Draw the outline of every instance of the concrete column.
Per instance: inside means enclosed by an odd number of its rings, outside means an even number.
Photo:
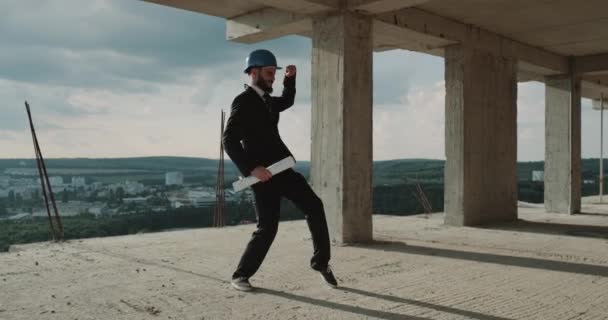
[[[546,86],[545,135],[545,150],[544,199],[547,212],[566,213],[571,214],[580,212],[581,206],[581,106],[580,79],[574,76],[548,77],[545,82]]]
[[[445,83],[446,87],[445,126],[446,160],[445,173],[445,224],[458,226],[475,225],[500,221],[517,220],[517,175],[516,171],[517,157],[517,109],[516,105],[517,93],[516,60],[495,56],[490,53],[476,50],[460,45],[446,47],[445,60]]]
[[[331,238],[338,243],[366,242],[372,240],[372,172],[373,168],[372,139],[372,31],[371,18],[351,13],[346,13],[335,16],[325,17],[313,21],[312,72],[312,130],[311,175],[313,187],[324,202]]]

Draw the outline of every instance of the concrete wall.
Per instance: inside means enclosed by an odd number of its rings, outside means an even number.
[[[445,223],[451,225],[474,225],[492,222],[513,220],[517,219],[517,176],[516,172],[517,152],[517,106],[516,61],[459,45],[446,47],[445,62],[446,100],[445,117],[446,121],[445,132],[446,153],[445,182]]]
[[[324,202],[331,236],[333,240],[341,243],[364,242],[372,239],[372,172],[373,168],[372,139],[372,37],[371,18],[357,15],[353,13],[345,13],[341,15],[319,18],[313,22],[312,77],[312,129],[311,174],[313,187]]]
[[[548,212],[565,213],[570,214],[580,212],[581,204],[581,112],[580,79],[569,76],[546,78],[545,143],[545,207]]]

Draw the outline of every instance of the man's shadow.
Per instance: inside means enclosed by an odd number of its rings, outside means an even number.
[[[430,318],[426,318],[401,314],[396,313],[365,308],[354,305],[343,304],[326,300],[322,300],[271,289],[263,288],[256,288],[252,293],[271,295],[299,302],[351,313],[377,318],[391,320],[430,320]],[[459,309],[420,301],[376,293],[348,287],[339,287],[334,290],[341,290],[345,292],[406,305],[412,305],[420,307],[461,316],[472,319],[487,320],[512,320],[507,318],[488,315],[476,312]]]

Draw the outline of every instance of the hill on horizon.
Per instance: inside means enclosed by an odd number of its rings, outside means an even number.
[[[119,179],[148,180],[149,184],[164,179],[164,173],[171,171],[182,171],[187,178],[212,184],[215,180],[219,163],[218,159],[195,157],[163,156],[147,157],[103,158],[54,158],[44,159],[50,174],[66,176],[74,175],[107,176],[108,178],[99,181],[109,182]],[[374,160],[374,184],[402,184],[408,179],[419,179],[423,181],[442,182],[445,160],[417,158],[410,159]],[[15,159],[0,159],[0,174],[4,173],[6,169],[17,169],[36,170],[36,159],[17,158]],[[527,161],[518,163],[517,168],[519,180],[530,180],[532,170],[544,170],[544,161]],[[599,159],[582,159],[582,175],[584,179],[596,179],[599,174]],[[227,181],[237,178],[240,173],[228,157],[225,161],[225,176]],[[296,169],[308,177],[310,168],[310,161],[297,160]],[[119,170],[124,171],[112,173],[102,171]],[[99,174],[95,175],[95,170],[100,170]],[[605,163],[604,167],[608,167]],[[113,174],[114,178],[110,178]]]

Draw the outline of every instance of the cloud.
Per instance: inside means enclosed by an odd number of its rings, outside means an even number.
[[[444,158],[444,108],[445,90],[443,81],[439,81],[430,86],[414,87],[400,98],[400,103],[374,107],[374,160],[382,160],[401,158],[429,158],[440,159]]]
[[[0,53],[0,77],[12,80],[78,87],[104,87],[116,90],[150,90],[150,87],[135,87],[129,80],[138,80],[150,82],[177,82],[189,77],[193,69],[221,64],[234,63],[234,71],[242,71],[246,54],[255,47],[265,46],[279,53],[289,52],[293,55],[305,54],[310,46],[309,41],[295,36],[255,45],[244,45],[225,40],[225,25],[222,19],[139,1],[101,0],[82,1],[74,0],[51,0],[42,2],[31,0],[0,3],[0,36],[3,40],[3,49]],[[65,8],[79,8],[76,10],[65,10]]]
[[[585,98],[582,103],[581,124],[581,131],[582,141],[581,150],[583,158],[598,158],[600,157],[601,125],[600,110],[593,110],[591,100]],[[606,146],[607,146],[606,141],[607,140],[606,133],[608,126],[607,112],[605,110],[604,115],[604,158],[607,158],[608,153]]]
[[[518,89],[518,159],[521,161],[528,161],[532,160],[541,161],[545,160],[545,87],[543,83],[536,82],[520,83]],[[600,112],[592,109],[591,102],[589,99],[583,99],[581,106],[581,154],[583,158],[598,158],[600,149]]]
[[[33,153],[23,100],[30,102],[40,140],[46,157],[96,157],[166,155],[217,157],[219,150],[219,118],[221,109],[228,111],[231,102],[247,80],[242,72],[247,52],[257,48],[267,48],[276,53],[280,65],[297,64],[299,72],[296,105],[281,115],[280,132],[298,160],[308,160],[310,156],[311,40],[293,36],[251,45],[225,41],[225,22],[221,19],[140,1],[104,0],[0,1],[0,111],[0,139],[2,143],[2,157],[32,157]],[[443,59],[401,50],[374,53],[374,159],[417,157],[444,158],[444,112]],[[518,125],[519,159],[544,159],[544,85],[535,83],[519,84]],[[586,101],[583,107],[583,155],[595,155],[598,148],[599,120]],[[280,75],[275,89],[280,92]]]
[[[443,81],[439,81],[432,85],[413,87],[409,92],[400,98],[400,103],[375,106],[374,111],[374,159],[381,160],[396,158],[426,158],[445,159],[445,139],[444,135],[445,125],[445,110],[444,106],[445,90]],[[518,115],[517,119],[518,133],[518,161],[544,160],[544,114],[545,110],[544,97],[544,84],[535,82],[518,84]],[[595,144],[586,139],[587,132],[598,132],[590,122],[600,123],[593,119],[591,108],[586,106],[586,101],[583,105],[583,156],[592,156]]]
[[[229,75],[228,66],[218,65],[213,68],[194,69],[187,81],[158,85],[158,90],[150,93],[117,91],[101,88],[73,88],[40,84],[31,84],[0,80],[0,89],[4,83],[16,90],[6,90],[20,94],[10,94],[0,90],[0,96],[11,96],[11,114],[17,115],[20,125],[12,130],[19,139],[8,146],[10,157],[30,156],[27,123],[20,98],[22,94],[37,92],[37,99],[30,101],[40,141],[47,157],[98,157],[123,156],[176,155],[214,157],[219,156],[220,109],[229,110],[232,99],[243,90],[243,84],[247,79],[243,73]],[[301,124],[310,123],[299,120],[301,112],[311,108],[303,106],[292,110],[299,110],[297,116],[285,115]],[[48,109],[39,100],[53,101],[56,97],[61,106]],[[301,60],[288,60],[289,63],[303,64]],[[289,120],[287,132],[295,128]],[[309,131],[304,138],[309,144]],[[286,134],[299,139],[303,136]],[[299,94],[303,91],[298,82]],[[68,109],[74,113],[68,114]]]
[[[15,134],[9,131],[0,131],[0,141],[9,141],[7,140],[13,141],[16,139]]]
[[[518,84],[517,118],[518,134],[518,161],[531,160],[544,161],[544,150],[545,140],[544,131],[545,103],[544,95],[545,93],[544,84],[537,82],[528,82]]]
[[[443,71],[444,67],[442,58],[412,52],[403,50],[393,50],[374,54],[374,103],[381,107],[387,107],[397,105],[401,102],[402,97],[406,96],[413,87],[431,86],[444,78]]]

